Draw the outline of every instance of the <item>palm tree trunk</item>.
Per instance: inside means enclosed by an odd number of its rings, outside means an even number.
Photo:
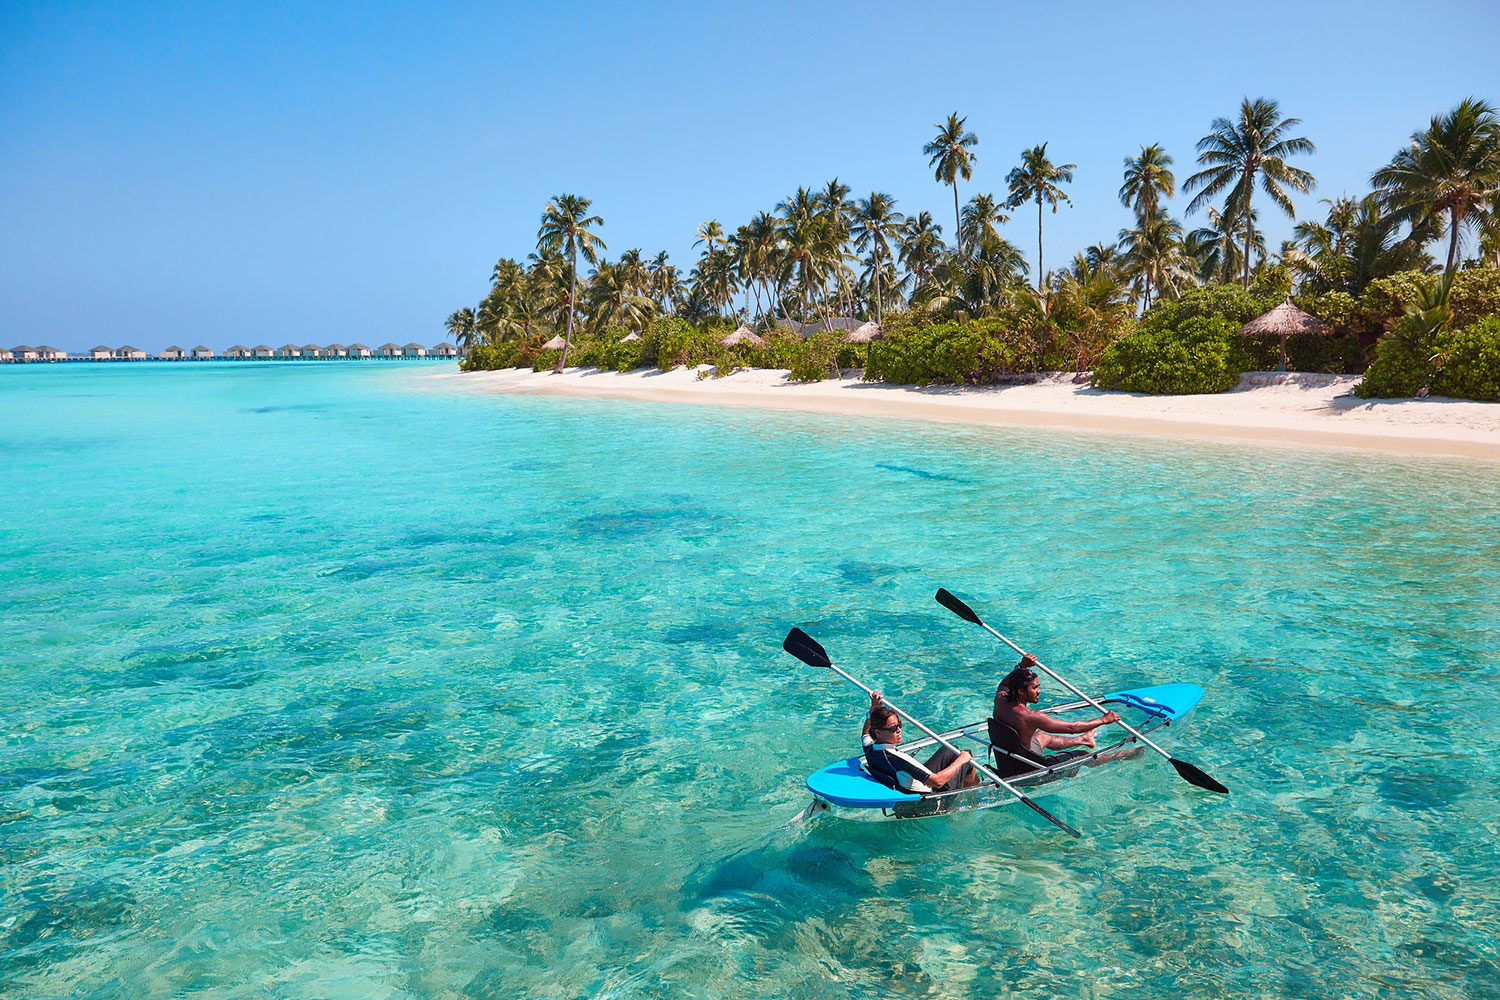
[[[880,262],[879,245],[877,241],[875,249],[874,288],[875,293],[876,319],[877,325],[882,325],[881,291],[880,284],[880,270],[879,266]]]
[[[954,196],[955,212],[955,229],[954,233],[956,253],[962,254],[962,247],[963,243],[962,238],[958,196],[956,186],[956,176],[952,184]]]
[[[1043,262],[1042,231],[1043,226],[1042,205],[1042,199],[1039,192],[1036,199],[1038,207],[1038,292],[1042,292],[1044,271]]]
[[[571,263],[569,309],[563,351],[557,366],[554,370],[555,373],[562,373],[566,365],[567,356],[573,333],[576,286],[576,245],[570,257]]]
[[[1248,290],[1250,279],[1250,269],[1251,247],[1253,240],[1253,220],[1247,203],[1246,209],[1247,215],[1247,231],[1244,251],[1243,274],[1243,289]]]
[[[1458,246],[1460,218],[1458,205],[1452,205],[1450,209],[1450,247],[1448,252],[1446,270],[1451,271],[1455,268],[1456,255]]]

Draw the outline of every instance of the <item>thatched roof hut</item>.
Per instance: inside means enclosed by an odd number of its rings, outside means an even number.
[[[1329,328],[1318,318],[1296,307],[1288,299],[1268,312],[1247,323],[1241,328],[1240,333],[1247,336],[1272,335],[1283,336],[1303,333],[1325,335],[1330,332]]]
[[[867,344],[875,340],[885,339],[882,328],[872,321],[865,323],[849,332],[841,338],[842,342],[856,344]]]
[[[542,345],[541,349],[545,351],[562,350],[565,346],[574,346],[565,341],[563,335],[556,335]]]
[[[1261,336],[1274,335],[1280,338],[1281,361],[1279,370],[1287,370],[1286,341],[1288,335],[1299,334],[1328,335],[1331,331],[1321,320],[1293,305],[1288,297],[1282,304],[1243,325],[1239,332],[1245,336]]]
[[[746,326],[741,325],[734,331],[720,340],[719,345],[725,347],[748,343],[755,347],[765,347],[765,340],[757,335]]]

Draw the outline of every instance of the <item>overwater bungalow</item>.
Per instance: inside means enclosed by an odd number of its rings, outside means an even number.
[[[39,360],[46,361],[59,361],[66,360],[67,356],[65,352],[50,346],[43,345],[36,348]]]
[[[403,356],[404,350],[401,346],[389,342],[378,347],[378,353],[380,357],[389,358],[398,358]]]
[[[323,350],[323,356],[330,358],[344,358],[348,357],[348,348],[340,344],[335,343],[326,346]]]
[[[323,348],[317,345],[311,344],[302,346],[301,351],[303,357],[316,359],[323,356]]]
[[[355,343],[348,347],[347,352],[349,357],[358,358],[368,358],[372,356],[371,349],[360,343]]]
[[[301,349],[295,345],[285,344],[276,350],[276,357],[283,359],[292,359],[302,357]]]
[[[0,348],[0,362],[9,362],[13,360],[13,355],[12,351],[8,349]]]
[[[165,349],[159,354],[159,358],[163,360],[182,360],[186,358],[186,352],[178,346],[174,345]]]
[[[116,359],[129,360],[146,360],[148,356],[143,350],[130,345],[126,345],[119,348],[115,353]]]
[[[415,343],[410,343],[402,347],[403,356],[410,358],[418,358],[427,356],[427,348],[423,345]]]
[[[30,346],[22,345],[14,348],[9,352],[12,360],[16,362],[33,361],[38,360],[36,349]]]
[[[90,351],[90,358],[93,360],[111,360],[115,358],[115,354],[112,348],[105,346],[97,346]]]
[[[460,356],[460,352],[455,344],[444,342],[432,347],[429,352],[430,356],[446,358],[455,358]]]
[[[248,359],[254,356],[251,350],[242,345],[234,345],[224,352],[225,357],[231,359]]]
[[[200,345],[193,348],[190,353],[191,360],[213,360],[214,354],[210,348]]]
[[[271,359],[275,357],[275,350],[268,345],[256,345],[252,350],[252,356],[256,359]]]

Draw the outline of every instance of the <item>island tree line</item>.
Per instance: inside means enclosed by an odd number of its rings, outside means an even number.
[[[1194,316],[1219,320],[1210,337],[1228,369],[1265,362],[1264,347],[1224,338],[1258,310],[1292,296],[1336,335],[1295,349],[1316,370],[1362,371],[1383,339],[1400,340],[1406,355],[1433,347],[1435,337],[1500,311],[1500,117],[1489,103],[1471,97],[1435,117],[1371,175],[1370,192],[1321,200],[1322,219],[1296,219],[1292,239],[1268,248],[1261,223],[1265,213],[1295,217],[1291,195],[1315,191],[1317,179],[1304,165],[1317,148],[1275,100],[1246,98],[1233,116],[1216,119],[1196,145],[1196,169],[1179,183],[1173,155],[1155,142],[1124,158],[1119,200],[1133,212],[1132,224],[1050,271],[1045,268],[1045,218],[1072,204],[1066,192],[1076,170],[1044,142],[1021,151],[1000,193],[960,190],[973,183],[979,139],[957,112],[940,122],[922,150],[937,182],[952,188],[954,215],[942,222],[926,211],[905,216],[889,192],[857,196],[836,179],[797,191],[729,231],[718,219],[702,222],[694,236],[699,257],[685,275],[662,253],[628,249],[611,261],[591,200],[562,194],[545,205],[533,254],[495,263],[484,299],[447,317],[447,332],[482,360],[470,367],[564,365],[575,345],[600,342],[594,357],[571,360],[615,367],[705,360],[726,371],[744,363],[791,367],[800,378],[836,372],[842,363],[866,367],[866,377],[913,381],[983,382],[1030,368],[1094,370],[1119,341],[1153,330],[1193,368],[1200,347],[1177,329]],[[877,349],[855,350],[807,333],[871,319],[886,332]],[[726,353],[713,349],[722,333],[743,322],[778,343]],[[1035,243],[1024,250],[1003,234],[1006,226],[1035,219]],[[1194,227],[1171,213],[1180,188]],[[1150,318],[1158,309],[1182,320],[1168,328]],[[1137,388],[1175,392],[1171,379]],[[1425,384],[1434,380],[1421,370],[1407,373]],[[1444,250],[1441,263],[1427,252],[1430,245]]]

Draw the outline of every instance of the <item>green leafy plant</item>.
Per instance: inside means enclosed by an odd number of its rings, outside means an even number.
[[[1092,385],[1102,389],[1157,394],[1192,394],[1224,392],[1235,386],[1250,360],[1236,322],[1218,317],[1197,316],[1183,322],[1174,329],[1141,328],[1107,347],[1093,373]]]

